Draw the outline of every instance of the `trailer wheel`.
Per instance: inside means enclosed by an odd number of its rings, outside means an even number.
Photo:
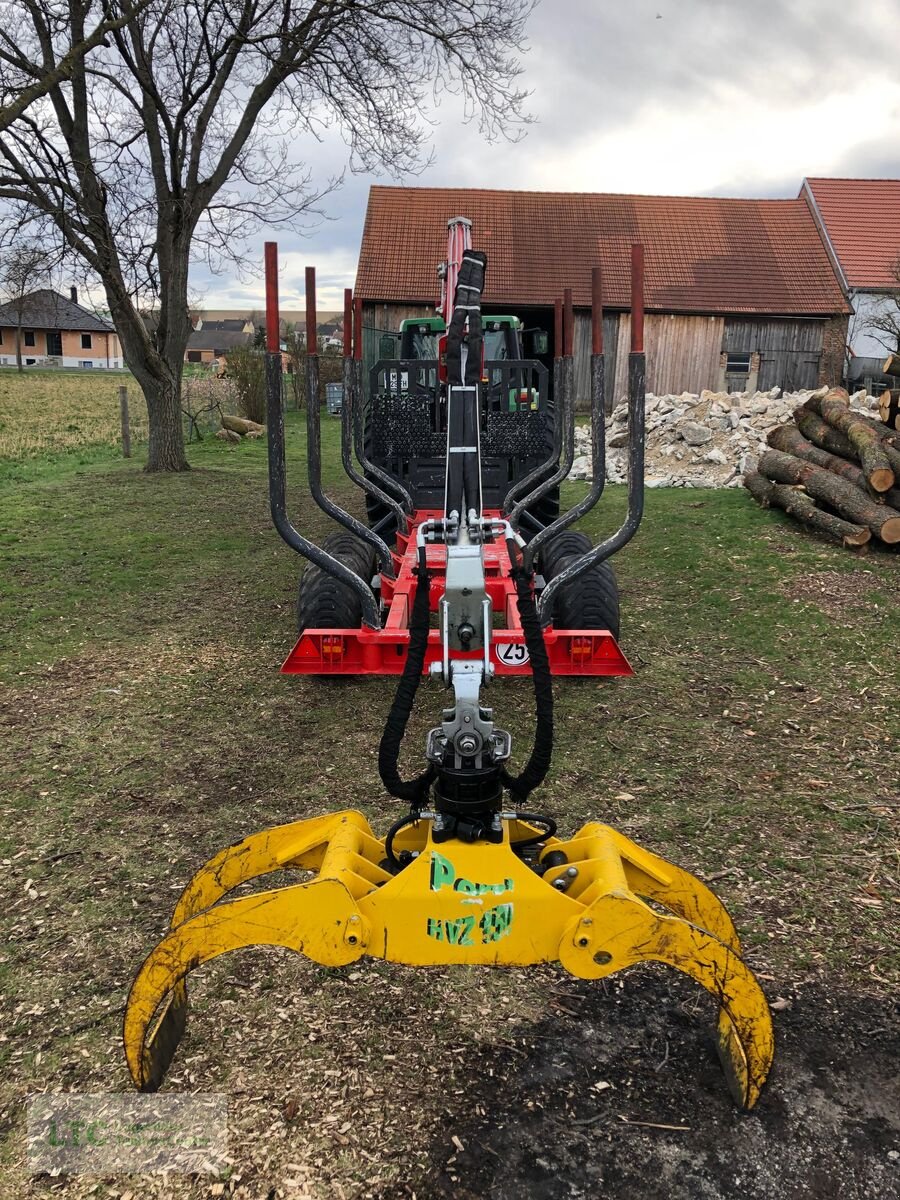
[[[571,583],[562,587],[555,600],[552,617],[554,625],[561,629],[608,629],[618,641],[620,633],[620,619],[618,587],[614,571],[609,560],[589,568]],[[581,532],[564,531],[550,541],[541,554],[541,571],[547,583],[560,574],[576,559],[593,547],[590,539]]]
[[[359,597],[352,587],[335,579],[322,569],[310,562],[305,567],[300,578],[297,608],[299,633],[316,628],[355,628],[360,626],[362,619],[362,607]],[[375,571],[376,557],[374,549],[349,532],[339,531],[330,534],[324,539],[323,548],[369,584]]]

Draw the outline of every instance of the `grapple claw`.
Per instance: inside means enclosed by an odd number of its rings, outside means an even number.
[[[187,1008],[186,975],[198,965],[243,946],[270,945],[301,951],[312,959],[336,965],[353,961],[363,952],[364,927],[351,892],[354,875],[342,859],[334,876],[216,904],[239,884],[285,867],[313,869],[321,866],[328,848],[339,851],[349,836],[351,842],[376,842],[364,818],[358,813],[340,813],[268,829],[223,850],[196,873],[177,903],[169,933],[146,959],[132,985],[125,1011],[124,1035],[127,1063],[136,1086],[143,1091],[156,1091],[165,1076],[184,1031]]]
[[[559,959],[573,974],[585,978],[601,978],[639,962],[656,960],[687,974],[707,990],[719,1004],[717,1049],[734,1099],[743,1109],[753,1108],[768,1073],[775,1052],[770,1010],[757,980],[741,958],[739,942],[724,905],[696,877],[652,855],[607,826],[587,826],[573,842],[585,855],[589,885],[580,889],[579,899],[588,902],[581,914],[569,924],[560,944]],[[674,912],[662,914],[642,896]]]
[[[198,965],[246,945],[284,946],[328,966],[346,965],[364,954],[410,965],[486,964],[513,965],[558,961],[578,977],[599,978],[642,961],[659,960],[692,977],[714,996],[720,1006],[718,1044],[726,1075],[736,1102],[747,1109],[755,1103],[771,1062],[773,1047],[770,1015],[759,985],[739,956],[739,944],[726,909],[702,883],[603,825],[586,825],[571,841],[548,840],[542,853],[557,865],[538,871],[515,852],[514,843],[538,831],[521,821],[505,821],[503,843],[433,842],[428,819],[405,831],[395,843],[413,856],[396,875],[384,869],[385,848],[359,814],[349,812],[267,830],[223,851],[198,872],[181,896],[170,931],[144,963],[132,987],[125,1016],[125,1046],[131,1076],[141,1090],[156,1090],[164,1077],[185,1026],[187,973]],[[237,885],[284,866],[319,870],[314,880],[224,900]],[[553,885],[564,871],[569,882],[564,889]]]

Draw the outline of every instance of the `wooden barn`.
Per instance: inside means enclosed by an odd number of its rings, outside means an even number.
[[[606,369],[615,378],[611,399],[623,396],[630,331],[628,266],[631,243],[644,243],[646,262],[648,389],[658,394],[703,390],[794,389],[841,381],[849,306],[812,214],[804,200],[751,200],[376,186],[371,188],[355,285],[364,305],[366,363],[389,356],[390,338],[404,318],[432,314],[439,292],[437,265],[445,256],[447,219],[460,214],[473,220],[473,245],[489,255],[484,311],[518,315],[528,330],[546,330],[553,354],[553,303],[567,285],[573,288],[576,316],[575,347],[579,402],[586,403],[589,395],[590,271],[598,262],[604,271]]]

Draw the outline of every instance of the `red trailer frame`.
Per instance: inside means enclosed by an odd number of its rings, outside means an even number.
[[[381,596],[388,609],[383,628],[309,629],[302,634],[281,668],[283,673],[310,675],[401,675],[409,641],[408,620],[416,584],[416,530],[423,521],[443,517],[439,510],[420,510],[412,517],[410,532],[398,535],[394,556],[398,575],[394,581],[381,576]],[[527,676],[531,674],[505,542],[499,541],[484,546],[486,584],[495,615],[504,618],[492,631],[491,658],[497,676]],[[552,672],[556,676],[629,676],[634,671],[609,630],[557,630],[550,626],[543,630]],[[431,579],[430,607],[435,613],[445,589],[446,546],[429,544],[425,550]],[[431,629],[424,668],[427,674],[432,663],[441,662],[441,632]],[[480,658],[481,651],[466,654],[454,651],[454,659]],[[486,510],[485,516],[500,519],[499,511]]]

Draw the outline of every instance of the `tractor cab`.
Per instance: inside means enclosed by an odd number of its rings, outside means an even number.
[[[406,361],[436,360],[439,356],[439,341],[446,332],[446,323],[442,317],[430,317],[403,320],[400,327],[400,359]]]
[[[418,508],[438,508],[444,495],[447,424],[447,324],[441,315],[405,319],[400,325],[399,360],[381,360],[370,369],[366,413],[366,450],[372,464],[405,487]],[[480,436],[484,503],[499,508],[511,487],[550,461],[556,437],[549,373],[543,363],[523,357],[523,324],[515,315],[488,315],[482,318]],[[558,488],[553,488],[525,517],[524,536],[529,537],[557,517],[559,509]],[[388,510],[376,498],[366,495],[370,521],[378,531],[392,536],[393,526]],[[463,362],[468,339],[463,336]]]
[[[400,325],[400,359],[404,361],[421,361],[438,359],[441,355],[441,345],[446,335],[446,323],[442,317],[408,318]],[[522,323],[515,315],[487,316],[483,321],[483,358],[485,363],[495,362],[524,361],[522,344]]]

